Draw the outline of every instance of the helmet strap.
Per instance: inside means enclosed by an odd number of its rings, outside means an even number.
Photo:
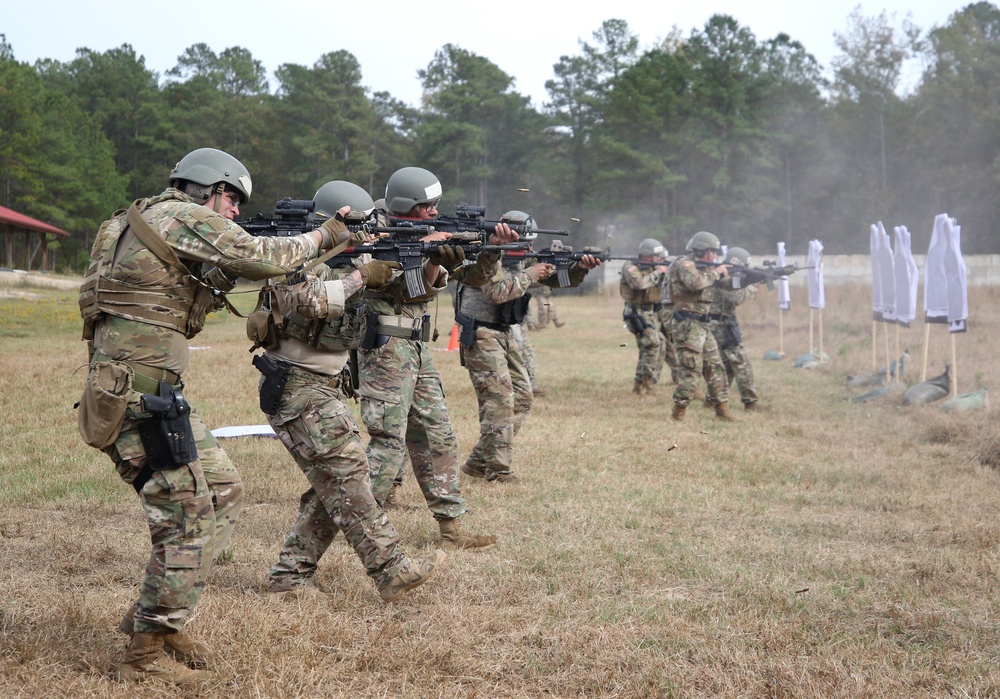
[[[218,182],[215,188],[215,201],[213,209],[216,213],[220,213],[221,207],[222,198],[225,191],[225,182]]]

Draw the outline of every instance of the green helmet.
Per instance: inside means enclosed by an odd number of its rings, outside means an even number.
[[[375,207],[371,196],[361,187],[353,183],[342,180],[334,180],[322,185],[316,192],[313,198],[316,214],[329,218],[335,215],[339,209],[346,205],[350,206],[351,210],[368,213]]]
[[[524,240],[534,240],[538,237],[536,230],[538,227],[536,222],[531,215],[519,210],[511,210],[501,216],[501,221],[512,224],[516,224],[520,226],[522,231],[519,235],[519,239]]]
[[[169,175],[169,185],[177,188],[202,201],[207,201],[211,196],[216,185],[223,183],[238,192],[241,204],[245,204],[251,196],[252,184],[250,173],[240,161],[228,153],[212,148],[202,148],[190,152],[179,161]],[[189,187],[184,183],[191,183],[201,187]]]
[[[651,256],[666,257],[666,250],[660,242],[651,238],[647,238],[642,241],[638,248],[638,255],[641,257]]]
[[[407,214],[416,204],[425,204],[439,201],[442,195],[442,186],[436,175],[425,169],[411,166],[399,169],[391,175],[387,183],[385,197],[387,209],[391,214],[400,215]]]
[[[715,235],[706,231],[699,231],[693,235],[687,245],[687,250],[700,255],[709,250],[719,251],[722,247],[719,238]]]
[[[751,266],[751,260],[749,252],[743,248],[739,247],[733,247],[728,249],[723,263],[745,266]]]

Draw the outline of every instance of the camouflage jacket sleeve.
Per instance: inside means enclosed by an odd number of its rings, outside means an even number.
[[[501,270],[497,254],[480,252],[477,256],[475,262],[470,264],[464,264],[454,271],[451,278],[469,287],[481,287],[490,282]]]
[[[577,261],[573,261],[569,268],[570,287],[577,287],[583,282],[589,270],[582,268]],[[560,288],[557,276],[555,274],[540,282],[543,287],[554,288]]]
[[[487,301],[498,305],[522,297],[528,290],[533,282],[532,276],[526,269],[515,272],[507,272],[500,269],[482,288],[483,293]]]
[[[315,236],[305,234],[289,237],[252,236],[236,224],[206,207],[190,202],[174,199],[158,205],[156,200],[151,200],[148,211],[151,215],[151,223],[164,237],[180,258],[218,267],[229,276],[258,280],[283,275],[316,256],[319,248]]]
[[[757,298],[757,285],[753,284],[739,289],[724,289],[720,291],[725,301],[724,307],[730,312],[737,306]]]
[[[675,277],[682,287],[693,292],[708,288],[714,284],[720,277],[720,271],[715,267],[710,266],[699,270],[694,260],[686,257],[674,263],[673,268]]]

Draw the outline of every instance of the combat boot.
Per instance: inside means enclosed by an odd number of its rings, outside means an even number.
[[[657,394],[657,389],[656,382],[650,377],[644,377],[642,381],[642,385],[645,392],[647,394],[655,397]]]
[[[730,414],[728,410],[728,405],[725,401],[715,406],[715,411],[716,419],[725,422],[734,422],[735,420]]]
[[[495,535],[474,535],[465,533],[461,529],[457,518],[438,519],[441,537],[441,547],[446,550],[474,548],[483,548],[493,545],[499,538]]]
[[[461,472],[474,478],[482,479],[486,479],[486,472],[469,464],[470,463],[465,463],[461,468]]]
[[[514,483],[519,481],[519,478],[512,472],[504,472],[502,473],[491,473],[486,476],[486,481],[493,483]]]
[[[767,405],[762,405],[755,401],[744,404],[745,410],[749,412],[770,412],[771,408]]]
[[[164,652],[164,645],[166,637],[176,634],[138,632],[133,635],[124,659],[118,666],[117,679],[122,682],[130,681],[137,682],[149,679],[155,679],[177,685],[206,681],[212,679],[213,673],[203,670],[193,670],[179,663]]]
[[[644,382],[640,380],[636,380],[633,388],[632,392],[637,395],[643,395],[644,391]]]
[[[408,559],[399,572],[379,589],[380,598],[385,602],[392,602],[408,591],[415,588],[429,580],[433,574],[446,558],[446,552],[437,548],[429,558],[417,560]]]
[[[547,395],[547,390],[539,385],[532,386],[532,392],[533,396],[543,396]]]
[[[185,628],[175,633],[165,634],[164,643],[165,650],[173,655],[176,660],[192,668],[212,669],[217,657],[216,652],[209,646],[202,642],[194,640]],[[131,637],[134,633],[134,616],[138,606],[133,605],[125,614],[119,624],[119,630]]]
[[[686,411],[686,406],[675,404],[671,414],[671,418],[676,421],[683,421]]]

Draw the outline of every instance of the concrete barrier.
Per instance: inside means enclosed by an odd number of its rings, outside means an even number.
[[[871,283],[871,264],[869,255],[823,255],[824,284],[828,286],[844,283]],[[1000,285],[1000,255],[968,255],[964,257],[967,270],[967,286],[985,286]],[[616,288],[624,261],[612,261],[603,266],[605,284]],[[789,276],[790,286],[805,285],[807,276],[804,270]],[[801,267],[807,266],[806,257],[802,255],[787,255],[785,264],[796,264]],[[922,284],[925,255],[914,255]],[[755,265],[764,260],[775,260],[777,256],[755,256]]]

